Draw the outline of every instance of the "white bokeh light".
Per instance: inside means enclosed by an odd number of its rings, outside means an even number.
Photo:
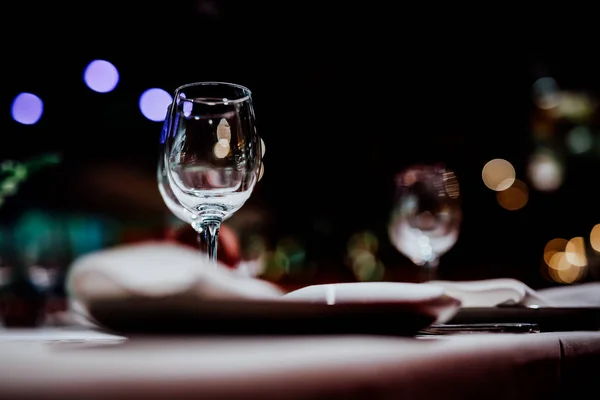
[[[14,120],[22,124],[29,125],[37,123],[43,114],[43,103],[41,99],[34,94],[25,92],[16,96],[12,103],[11,110],[11,114]]]
[[[167,113],[167,107],[172,103],[172,96],[165,90],[158,88],[151,88],[142,93],[139,100],[139,106],[142,113],[149,120],[157,122],[164,121]]]
[[[94,91],[101,93],[106,93],[112,91],[117,85],[119,81],[119,74],[117,68],[110,62],[103,60],[94,60],[88,64],[84,72],[83,78],[87,86]]]
[[[531,182],[534,187],[539,190],[548,192],[557,190],[562,185],[563,179],[563,171],[561,166],[557,159],[553,155],[544,153],[535,153],[530,159],[528,167],[528,175]]]

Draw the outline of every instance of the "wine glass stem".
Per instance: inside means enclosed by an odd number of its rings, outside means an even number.
[[[197,229],[198,233],[198,238],[200,249],[206,253],[208,257],[209,262],[216,265],[217,261],[217,253],[219,232],[221,224],[221,221],[217,219],[206,219],[208,220],[203,220],[200,224],[201,229]]]
[[[424,280],[425,282],[437,279],[437,275],[439,262],[439,258],[435,258],[429,261],[428,261],[422,266],[424,274]]]

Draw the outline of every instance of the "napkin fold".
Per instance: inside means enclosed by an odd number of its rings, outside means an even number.
[[[330,301],[329,285],[307,287],[287,294],[274,284],[231,269],[219,263],[211,266],[204,253],[190,247],[170,242],[148,242],[140,244],[125,245],[93,252],[77,258],[70,267],[66,283],[71,309],[78,317],[78,322],[88,325],[92,319],[87,311],[94,302],[108,300],[122,300],[125,308],[129,299],[150,297],[154,298],[184,296],[194,301],[211,300],[289,300]],[[473,281],[430,281],[425,284],[391,283],[371,283],[381,285],[375,288],[366,283],[348,284],[337,284],[335,294],[338,301],[417,301],[443,295],[459,300],[463,308],[474,307],[495,307],[501,305],[513,305],[551,307],[600,307],[600,283],[581,284],[536,291],[518,280],[507,278]]]
[[[96,301],[122,299],[125,306],[128,299],[139,297],[193,296],[199,300],[206,299],[278,299],[284,294],[278,287],[268,282],[240,274],[221,264],[210,265],[205,254],[187,246],[169,242],[147,242],[141,244],[125,245],[89,253],[76,259],[69,269],[66,283],[71,309],[85,320],[89,318],[87,311],[89,305]]]
[[[430,281],[427,283],[444,288],[447,294],[461,300],[463,308],[474,307],[494,307],[500,305],[549,306],[556,306],[554,299],[534,290],[522,282],[518,280],[510,278],[498,278],[496,279],[491,279],[471,281]]]
[[[470,281],[431,281],[427,283],[444,288],[447,294],[460,300],[463,308],[480,307],[513,306],[538,307],[600,307],[600,282],[594,282],[547,288],[535,290],[518,280],[510,278],[493,279]]]
[[[600,307],[600,282],[588,282],[586,283],[577,284],[566,286],[562,286],[538,290],[537,293],[552,302],[555,306],[566,307]]]

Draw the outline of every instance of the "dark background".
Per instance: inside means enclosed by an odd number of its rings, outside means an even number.
[[[380,252],[389,268],[410,268],[409,263],[392,248],[385,233],[391,207],[393,174],[414,163],[442,162],[455,171],[460,180],[464,217],[459,243],[441,260],[440,277],[453,279],[513,276],[535,286],[549,285],[538,269],[546,241],[556,237],[586,236],[599,219],[595,184],[600,159],[569,160],[564,186],[552,193],[531,191],[528,205],[520,211],[503,210],[481,180],[482,166],[492,158],[508,158],[523,178],[528,158],[535,146],[530,127],[532,83],[541,76],[552,76],[568,88],[596,91],[598,86],[596,52],[579,40],[565,46],[567,27],[561,20],[534,11],[457,9],[424,4],[421,8],[378,1],[359,3],[223,1],[182,1],[172,2],[91,2],[62,4],[9,2],[2,5],[3,65],[1,100],[0,158],[20,159],[46,152],[60,152],[63,164],[33,177],[0,210],[1,222],[8,225],[27,208],[35,207],[60,212],[93,212],[134,221],[153,220],[149,210],[166,213],[154,185],[140,184],[141,203],[130,204],[111,195],[88,174],[106,167],[105,178],[118,185],[123,176],[109,169],[111,165],[127,165],[141,181],[154,179],[160,123],[146,120],[138,110],[138,97],[146,88],[159,87],[171,92],[184,83],[209,80],[237,82],[252,89],[260,132],[266,143],[265,175],[247,206],[264,210],[270,221],[268,234],[272,243],[284,235],[296,235],[307,243],[309,253],[322,269],[343,269],[343,256],[348,238],[357,231],[372,230],[380,239]],[[85,66],[94,59],[106,59],[119,68],[120,82],[113,92],[101,94],[90,91],[81,79]],[[23,91],[35,93],[45,101],[44,115],[37,125],[25,126],[12,121],[9,109],[14,96]]]

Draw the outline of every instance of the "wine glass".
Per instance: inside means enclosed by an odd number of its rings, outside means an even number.
[[[212,263],[216,263],[219,230],[222,222],[243,206],[250,196],[256,183],[262,175],[262,145],[255,126],[255,117],[250,90],[240,85],[220,82],[201,82],[184,85],[176,89],[173,101],[168,111],[162,139],[158,173],[159,188],[168,207],[179,218],[189,223],[198,232],[201,245]]]
[[[396,190],[393,209],[388,228],[389,237],[395,248],[409,258],[415,264],[423,267],[428,280],[434,279],[436,275],[440,257],[454,246],[458,238],[462,216],[459,187],[457,179],[454,173],[443,165],[414,165],[397,174],[395,184]]]
[[[185,208],[179,201],[172,189],[168,177],[164,159],[165,153],[164,149],[166,137],[169,131],[169,125],[171,122],[171,106],[169,105],[163,128],[161,139],[160,153],[157,171],[157,179],[159,191],[162,198],[167,207],[177,218],[186,223],[191,224],[195,221],[196,215]]]
[[[161,144],[161,148],[157,171],[157,179],[159,192],[168,209],[180,220],[191,225],[197,217],[195,214],[187,210],[179,201],[171,187],[165,166],[163,144]],[[163,135],[166,135],[168,124],[170,123],[169,116],[171,107],[169,106],[163,130]],[[261,157],[261,163],[265,153],[265,147],[263,139],[261,137]],[[262,173],[264,170],[263,165],[261,165],[261,174],[259,177],[259,182],[262,177]]]
[[[159,191],[164,202],[169,210],[179,219],[191,225],[196,220],[196,215],[186,209],[179,201],[175,195],[169,183],[164,161],[164,157],[160,157],[157,173]]]

